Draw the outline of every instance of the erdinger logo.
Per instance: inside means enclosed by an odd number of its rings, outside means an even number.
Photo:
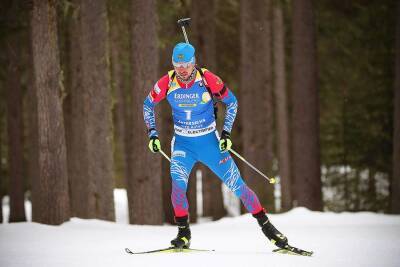
[[[175,93],[174,98],[180,100],[193,99],[197,99],[199,98],[199,94],[197,93],[192,93],[188,94],[176,94]]]
[[[177,58],[178,56],[178,59],[184,59],[184,54],[178,54]]]
[[[223,159],[219,161],[219,165],[226,163],[231,157],[230,155],[228,156]]]

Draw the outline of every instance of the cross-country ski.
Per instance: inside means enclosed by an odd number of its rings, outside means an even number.
[[[166,247],[168,248],[163,248],[159,249],[144,251],[131,251],[129,248],[125,248],[125,252],[129,254],[135,255],[142,254],[164,253],[179,253],[198,252],[214,252],[215,250],[202,249],[188,248],[182,248],[170,247]]]

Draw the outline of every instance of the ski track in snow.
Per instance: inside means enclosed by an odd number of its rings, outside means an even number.
[[[269,216],[277,228],[287,235],[291,244],[300,248],[314,251],[313,257],[306,257],[276,254],[272,252],[275,247],[266,240],[254,219],[249,214],[232,218],[225,218],[216,222],[209,222],[192,225],[192,248],[216,249],[216,252],[171,253],[160,254],[130,255],[124,252],[124,248],[128,247],[133,251],[151,250],[169,246],[169,241],[176,235],[177,229],[173,226],[146,226],[126,224],[126,202],[121,195],[116,196],[117,224],[98,220],[86,220],[74,218],[60,226],[50,226],[29,222],[0,225],[0,267],[27,266],[58,266],[88,266],[92,267],[127,266],[188,266],[192,267],[203,266],[209,267],[218,266],[275,266],[279,267],[290,266],[317,266],[321,267],[332,266],[385,266],[400,267],[400,215],[385,215],[365,212],[357,213],[330,213],[312,212],[302,208],[297,208],[286,213]],[[8,208],[3,204],[4,216],[8,217]]]

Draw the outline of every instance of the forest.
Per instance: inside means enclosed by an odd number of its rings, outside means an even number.
[[[236,96],[239,108],[231,135],[234,149],[267,176],[276,178],[278,184],[272,185],[237,157],[233,156],[245,181],[258,196],[263,207],[270,213],[286,212],[298,206],[314,211],[352,212],[365,211],[400,214],[400,3],[394,0],[319,0],[199,0],[5,0],[0,3],[0,123],[0,199],[4,205],[9,205],[9,222],[27,221],[25,201],[32,202],[32,221],[57,226],[74,217],[115,221],[114,188],[126,188],[130,224],[160,225],[174,222],[171,193],[170,163],[159,153],[151,153],[148,147],[147,129],[143,120],[143,102],[157,81],[172,68],[171,57],[173,46],[185,40],[177,19],[191,17],[190,25],[185,27],[189,41],[196,49],[196,63],[218,75]],[[228,195],[219,178],[204,165],[197,163],[190,174],[188,193],[191,222],[196,222],[200,216],[216,220],[232,215],[226,204]],[[170,156],[170,143],[174,133],[170,106],[164,100],[156,108],[156,119],[163,150]],[[218,103],[217,129],[221,132],[226,110],[222,103]],[[4,213],[0,208],[0,223]],[[242,205],[240,213],[246,212]]]

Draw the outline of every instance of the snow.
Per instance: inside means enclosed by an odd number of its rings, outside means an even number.
[[[253,218],[249,215],[227,218],[214,222],[208,222],[192,225],[192,248],[216,249],[216,252],[166,253],[139,255],[127,255],[123,248],[128,247],[133,251],[139,251],[166,247],[177,232],[176,227],[167,225],[155,226],[127,225],[127,214],[126,191],[116,190],[115,195],[117,223],[95,220],[86,220],[74,218],[60,226],[50,226],[31,222],[0,224],[0,267],[25,266],[91,266],[95,267],[108,266],[175,266],[179,265],[192,267],[201,266],[211,267],[216,266],[300,266],[400,266],[400,215],[386,215],[366,212],[358,213],[343,213],[313,212],[303,208],[297,208],[282,214],[270,215],[271,220],[281,231],[287,235],[291,244],[314,251],[313,257],[292,256],[272,253],[274,246],[267,242]],[[8,217],[7,199],[3,198],[3,214]],[[30,205],[27,201],[27,217],[30,218]]]

